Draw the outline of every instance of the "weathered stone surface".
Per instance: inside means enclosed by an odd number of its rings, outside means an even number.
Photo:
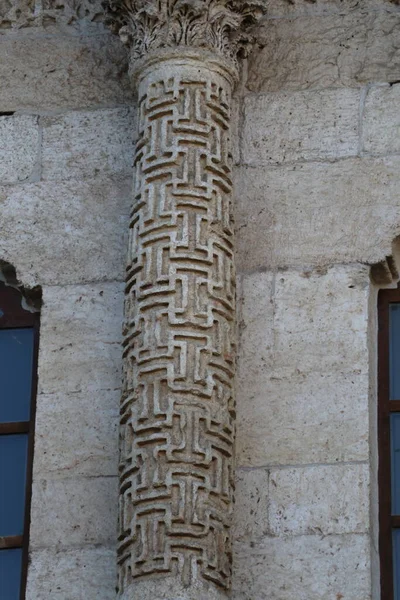
[[[269,489],[269,472],[265,469],[258,469],[252,470],[236,469],[236,476],[235,501],[233,536],[234,540],[249,540],[264,539],[269,533],[268,517]]]
[[[358,155],[359,133],[358,128],[360,104],[360,90],[339,89],[318,91],[257,95],[252,95],[245,98],[244,105],[245,116],[241,148],[243,164],[256,165],[291,162],[296,160],[331,159]]]
[[[39,130],[37,117],[26,115],[19,115],[17,116],[0,116],[0,184],[7,184],[25,181],[35,175],[35,171],[39,172]]]
[[[369,557],[370,549],[369,536],[362,534],[350,534],[348,535],[330,535],[325,537],[312,535],[289,538],[275,538],[267,537],[262,543],[237,544],[235,549],[233,595],[233,600],[319,600],[323,599],[342,600],[367,600],[371,599],[370,588],[370,562]]]
[[[68,0],[61,2],[58,0],[46,0],[38,2],[34,0],[2,0],[0,7],[0,33],[15,30],[23,29],[27,27],[43,27],[47,29],[56,26],[60,31],[63,27],[68,30],[72,27],[81,30],[88,30],[92,24],[96,27],[97,23],[102,22],[104,17],[104,11],[101,0]]]
[[[310,265],[326,265],[331,263],[356,262],[377,263],[392,254],[392,241],[400,232],[400,206],[398,200],[398,175],[400,171],[400,157],[348,159],[333,164],[313,163],[271,168],[240,168],[235,171],[236,217],[238,270],[249,270],[263,268]]]
[[[55,480],[49,479],[36,479],[33,483],[31,513],[30,544],[31,549],[54,547],[56,549],[63,549],[91,544],[115,544],[117,533],[117,513],[115,509],[118,503],[118,477],[93,477],[91,478],[68,478]]]
[[[239,390],[238,402],[241,402],[241,395],[244,391],[247,384],[252,381],[256,382],[262,373],[268,372],[272,365],[273,340],[274,300],[275,275],[269,271],[248,276],[244,275],[238,277],[238,307],[239,343],[237,373],[237,386]]]
[[[39,393],[75,392],[90,391],[94,394],[99,390],[109,390],[118,389],[121,384],[121,363],[122,359],[121,338],[123,303],[123,283],[105,283],[94,285],[83,285],[60,287],[45,287],[43,295],[43,301],[39,361]]]
[[[143,600],[221,600],[225,600],[226,596],[225,592],[208,581],[204,579],[195,579],[190,586],[184,584],[176,578],[167,575],[162,578],[144,579],[135,580],[123,593],[118,596],[121,600],[130,600],[133,598]]]
[[[111,0],[107,5],[112,30],[120,35],[121,39],[129,48],[132,69],[133,63],[152,54],[161,53],[166,49],[179,49],[184,56],[186,48],[206,50],[218,57],[222,57],[236,65],[238,56],[248,52],[251,45],[250,33],[253,26],[263,14],[264,0],[253,0],[246,2],[231,0],[182,1],[168,0],[147,0],[143,2],[126,2],[119,0]],[[204,65],[208,61],[205,56]]]
[[[34,469],[33,478],[76,476],[118,476],[118,431],[120,390],[100,390],[95,392],[40,394],[37,399],[35,438]]]
[[[275,280],[274,318],[273,374],[277,375],[294,373],[300,375],[305,373],[355,371],[365,375],[368,371],[368,328],[369,268],[359,265],[333,267],[322,270],[288,271],[278,272]]]
[[[400,22],[400,13],[396,11],[375,11],[367,12],[359,11],[347,15],[307,16],[294,19],[276,19],[264,20],[258,29],[258,37],[264,50],[251,54],[247,87],[253,91],[266,91],[289,90],[331,87],[352,87],[375,81],[384,82],[398,81],[400,77],[400,49],[398,45]]]
[[[321,16],[335,14],[345,14],[361,11],[377,10],[394,12],[399,11],[399,6],[396,0],[361,0],[344,0],[265,0],[265,4],[266,16],[274,18],[279,17],[293,17],[306,15],[313,16]]]
[[[121,108],[82,112],[78,111],[52,117],[42,117],[39,122],[43,128],[42,155],[42,180],[62,180],[72,178],[80,179],[94,177],[107,174],[122,174],[128,177],[132,175],[135,129],[135,117],[136,109]]]
[[[96,36],[45,36],[25,37],[8,36],[0,37],[0,54],[2,58],[0,65],[0,105],[2,111],[11,111],[19,109],[28,109],[40,112],[64,108],[84,108],[94,106],[103,106],[130,101],[132,94],[127,76],[127,63],[126,52],[121,43],[116,37],[109,34]]]
[[[362,150],[368,153],[375,154],[380,154],[400,152],[400,85],[387,86],[377,87],[369,90],[365,103],[363,122],[363,143]]]
[[[346,533],[367,533],[369,529],[369,465],[349,465],[317,466],[302,468],[271,470],[269,490],[269,518],[271,534],[289,536],[315,533],[324,535]]]
[[[237,387],[238,430],[237,435],[237,464],[245,466],[260,466],[360,460],[368,460],[368,395],[369,391],[367,326],[368,320],[368,268],[356,266],[331,268],[326,274],[288,271],[279,274],[268,283],[267,275],[255,273],[245,278],[241,301],[246,308],[242,310]],[[260,356],[258,361],[253,360],[258,348]],[[258,331],[252,348],[252,340],[256,328]],[[272,310],[267,308],[272,301]]]
[[[50,284],[64,284],[107,279],[123,279],[127,234],[127,221],[131,204],[131,179],[107,178],[99,176],[89,181],[50,182],[0,187],[0,212],[2,227],[0,239],[0,257],[15,265],[18,275],[25,285]]]
[[[237,464],[247,466],[261,466],[345,461],[352,460],[368,460],[368,384],[358,372],[337,374],[320,373],[294,376],[283,378],[260,376],[259,381],[243,385],[239,382],[238,391]]]
[[[114,548],[94,547],[87,547],[82,549],[58,550],[53,548],[49,549],[36,550],[30,553],[30,565],[28,571],[28,582],[26,596],[27,600],[113,600],[115,596],[116,566],[116,553]]]

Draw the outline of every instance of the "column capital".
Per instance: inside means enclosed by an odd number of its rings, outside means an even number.
[[[254,38],[251,34],[251,29],[262,15],[265,0],[107,0],[104,4],[109,15],[108,22],[112,29],[130,49],[131,61],[138,61],[164,49],[196,48],[210,51],[236,65],[238,58],[248,54],[254,42]]]

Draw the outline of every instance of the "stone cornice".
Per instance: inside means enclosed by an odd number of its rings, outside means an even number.
[[[105,5],[109,15],[108,22],[113,30],[130,49],[132,61],[138,60],[159,49],[187,47],[194,48],[202,48],[214,52],[235,63],[238,57],[248,53],[254,41],[251,32],[251,28],[263,14],[264,0],[106,0]]]

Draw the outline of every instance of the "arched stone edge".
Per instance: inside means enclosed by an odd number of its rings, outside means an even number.
[[[42,304],[42,288],[38,285],[31,287],[24,286],[22,282],[18,278],[16,268],[10,263],[0,258],[0,282],[4,283],[7,286],[17,290],[21,296],[21,305],[23,309],[33,313],[40,312]]]

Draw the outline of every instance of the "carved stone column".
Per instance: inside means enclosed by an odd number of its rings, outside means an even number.
[[[231,97],[237,76],[237,56],[252,42],[246,32],[259,13],[260,1],[226,0],[111,0],[109,8],[113,25],[130,49],[130,71],[138,91],[139,131],[135,162],[136,171],[127,273],[124,343],[124,388],[121,410],[119,577],[119,597],[125,600],[214,600],[227,598],[231,577],[231,548],[230,529],[233,505],[233,450],[235,426],[234,378],[235,370],[235,286],[230,137]]]

